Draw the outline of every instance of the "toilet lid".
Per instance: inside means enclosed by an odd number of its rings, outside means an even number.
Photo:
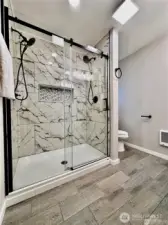
[[[128,133],[126,131],[118,130],[118,135],[126,135],[127,137]]]

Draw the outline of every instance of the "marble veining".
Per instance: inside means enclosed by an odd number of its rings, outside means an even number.
[[[49,42],[36,37],[36,41],[34,45],[28,48],[23,60],[29,96],[25,101],[12,100],[12,131],[13,153],[13,159],[17,160],[19,158],[45,152],[54,151],[63,148],[87,143],[105,154],[107,150],[107,113],[105,110],[105,101],[103,100],[107,95],[107,75],[105,69],[105,60],[97,55],[95,60],[92,65],[92,74],[88,66],[83,61],[83,56],[87,55],[92,58],[95,55],[75,47],[71,51],[67,43],[64,48],[55,45]],[[17,34],[14,41],[11,36],[10,43],[11,47],[15,47],[15,51],[12,49],[15,82],[20,61],[19,48],[19,38]],[[98,96],[99,100],[98,103],[91,106],[88,102],[89,80],[92,80],[94,96]],[[18,93],[24,93],[23,77],[19,82]],[[33,34],[30,35],[26,33],[25,36],[28,38],[33,37]],[[55,52],[55,58],[51,55]]]

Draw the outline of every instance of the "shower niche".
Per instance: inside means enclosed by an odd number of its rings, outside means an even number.
[[[73,88],[63,87],[59,86],[61,87],[43,85],[39,85],[39,101],[44,102],[49,102],[53,103],[60,102],[67,102],[72,103],[73,99]]]

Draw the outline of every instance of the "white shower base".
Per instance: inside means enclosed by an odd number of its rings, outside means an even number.
[[[65,171],[65,166],[60,163],[65,159],[65,157],[64,159],[66,153],[66,160],[70,161],[72,157],[72,153],[71,155],[72,149],[70,148],[65,148],[67,149],[62,149],[43,153],[20,158],[18,161],[14,178],[13,182],[14,190],[17,190],[21,188],[26,187],[33,184],[56,176],[67,171]],[[98,150],[87,144],[80,144],[82,145],[73,146],[73,164],[74,167],[79,165],[84,164],[90,161],[98,160],[103,158],[106,157],[103,153]]]

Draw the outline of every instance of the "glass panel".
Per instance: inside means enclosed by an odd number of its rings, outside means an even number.
[[[72,103],[72,133],[73,155],[73,168],[75,168],[103,158],[107,156],[107,111],[106,107],[107,97],[107,61],[99,56],[94,54],[88,53],[89,52],[75,47],[72,47],[72,82],[74,90],[74,100]]]
[[[60,163],[64,160],[64,140],[66,141],[64,129],[64,122],[68,112],[64,112],[66,107],[68,108],[69,101],[72,96],[69,90],[65,92],[64,69],[64,47],[62,47],[55,45],[50,41],[51,37],[41,34],[22,26],[16,26],[13,22],[9,25],[18,30],[10,32],[10,48],[12,52],[13,60],[15,83],[17,83],[17,77],[19,68],[21,64],[20,47],[22,52],[26,45],[26,42],[22,42],[23,38],[18,33],[18,31],[22,33],[27,40],[33,40],[29,38],[36,38],[30,47],[28,45],[23,57],[23,62],[24,72],[21,68],[19,75],[17,93],[19,98],[26,98],[26,93],[23,76],[23,72],[25,74],[26,84],[28,95],[27,99],[23,100],[15,100],[11,102],[12,107],[11,111],[12,119],[13,166],[14,190],[48,179],[64,172],[66,166]],[[67,102],[65,107],[63,102]]]
[[[72,113],[72,109],[74,98],[74,88],[72,82],[72,50],[69,44],[67,43],[65,43],[64,54],[65,55],[64,62],[64,69],[65,67],[64,74],[64,89],[65,93],[64,97],[64,109],[65,117],[64,115],[65,120],[64,125],[64,133],[65,137],[64,146],[64,155],[66,170],[68,170],[72,168],[73,166],[73,153],[72,134],[72,117],[73,117]],[[68,95],[68,99],[67,101],[67,97]]]

